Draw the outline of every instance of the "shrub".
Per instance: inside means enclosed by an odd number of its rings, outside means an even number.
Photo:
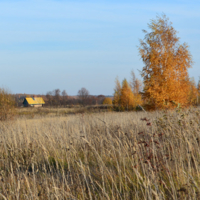
[[[15,102],[14,98],[9,92],[4,89],[0,88],[0,120],[3,121],[9,119],[11,119],[14,115],[15,111],[14,107],[15,109]]]
[[[109,98],[105,98],[103,102],[103,104],[112,105],[112,100]]]

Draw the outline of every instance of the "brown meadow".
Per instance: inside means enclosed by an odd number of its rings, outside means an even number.
[[[62,116],[38,116],[31,119],[24,117],[11,121],[0,122],[0,127],[1,135],[0,142],[0,199],[71,199],[125,199],[200,199],[200,182],[199,178],[200,168],[200,109],[194,108],[185,110],[150,112],[117,112],[77,114]]]

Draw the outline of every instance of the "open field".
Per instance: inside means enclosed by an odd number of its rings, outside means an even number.
[[[165,111],[147,113],[143,112],[117,112],[78,114],[53,117],[42,116],[31,119],[23,117],[12,121],[0,122],[0,128],[1,135],[0,140],[0,199],[55,199],[62,200],[66,199],[70,200],[81,199],[121,199],[125,200],[138,199],[200,199],[200,109],[192,109],[183,111],[163,112]]]
[[[38,107],[40,108],[28,107],[16,108],[15,111],[17,117],[34,118],[50,116],[50,117],[59,116],[65,116],[69,114],[86,113],[103,112],[108,110],[110,106],[104,105],[97,106],[99,105],[96,106],[87,106],[83,107],[79,106],[61,107]]]
[[[21,108],[16,108],[16,111],[17,117],[33,118],[37,118],[38,116],[42,117],[47,116],[64,116],[70,114],[72,114],[80,112],[84,112],[84,108],[77,107],[65,108],[60,108],[42,107],[38,108],[30,107],[23,107]]]

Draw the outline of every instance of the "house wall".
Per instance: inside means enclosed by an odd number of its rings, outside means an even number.
[[[33,107],[42,107],[42,104],[38,105],[33,105]]]
[[[26,108],[27,107],[29,106],[27,100],[26,102],[26,98],[23,102],[23,104]]]

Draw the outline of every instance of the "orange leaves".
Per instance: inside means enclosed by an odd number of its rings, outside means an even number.
[[[112,99],[107,97],[107,98],[104,99],[103,104],[110,105],[112,105]]]
[[[191,105],[194,105],[198,103],[197,100],[198,92],[198,88],[196,88],[195,80],[194,79],[190,79],[189,86],[190,88],[188,96],[188,100]]]
[[[116,84],[114,96],[113,104],[123,110],[131,110],[137,106],[137,105],[142,103],[141,95],[137,93],[133,93],[129,84],[125,78],[123,82],[122,83],[122,87],[120,84],[118,79],[116,79]],[[137,79],[136,80],[135,86],[134,86],[136,91],[138,91],[140,87],[140,85]]]
[[[121,106],[128,110],[132,109],[134,105],[134,96],[128,83],[126,79],[125,78],[122,84],[121,94],[120,98],[121,102]]]
[[[167,16],[157,17],[157,20],[152,20],[149,26],[152,32],[146,34],[144,40],[140,40],[140,46],[139,51],[145,65],[142,71],[142,73],[144,84],[144,99],[154,106],[156,108],[171,108],[176,107],[181,104],[181,106],[187,106],[189,102],[188,99],[188,95],[190,90],[190,86],[188,74],[188,68],[190,68],[192,63],[192,58],[189,52],[187,44],[179,45],[179,39],[176,35],[175,29],[171,26],[171,22],[165,17]]]
[[[115,91],[114,95],[113,104],[118,107],[120,107],[120,103],[121,89],[121,85],[119,81],[118,76],[115,81],[115,87],[114,91]]]

